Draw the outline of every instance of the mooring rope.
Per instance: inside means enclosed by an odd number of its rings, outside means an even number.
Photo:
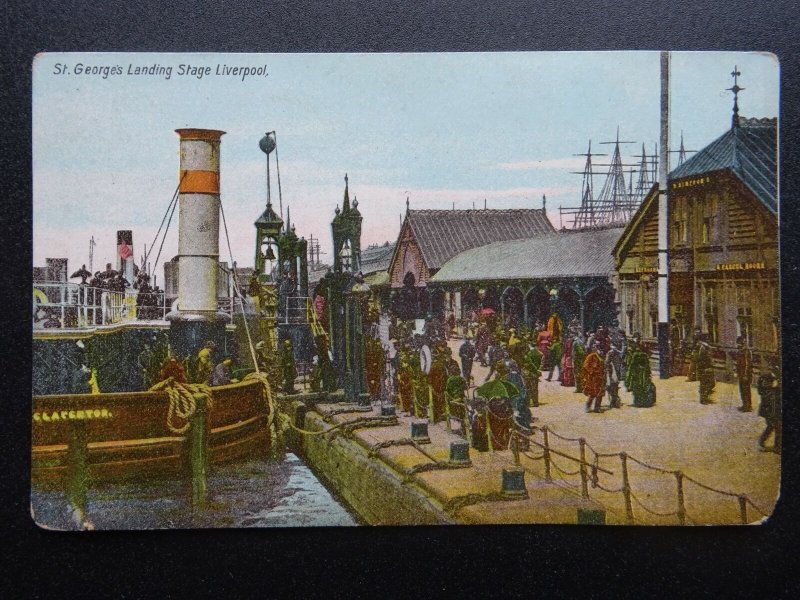
[[[212,398],[209,386],[202,384],[190,384],[177,382],[171,377],[152,386],[148,391],[164,391],[168,394],[169,402],[166,424],[172,433],[179,435],[186,433],[190,426],[190,419],[196,412],[197,406],[194,394],[203,395],[207,398],[207,407],[211,404]],[[175,425],[175,418],[186,422],[181,426]]]

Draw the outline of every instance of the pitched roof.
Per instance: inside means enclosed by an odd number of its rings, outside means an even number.
[[[383,245],[369,246],[361,250],[360,265],[362,274],[366,276],[372,273],[388,270],[391,261],[395,246],[395,242],[388,242]]]
[[[733,171],[737,176],[770,211],[777,213],[777,118],[749,119],[741,117],[738,127],[733,127],[670,173],[670,180],[678,179],[725,169]]]
[[[408,210],[406,217],[411,228],[428,269],[437,269],[454,256],[466,250],[499,241],[525,238],[555,232],[543,209],[472,209],[470,210]]]
[[[609,276],[614,272],[613,248],[623,231],[623,226],[614,228],[576,231],[566,230],[531,238],[499,242],[465,251],[447,261],[433,277],[432,282],[442,283],[447,282],[499,280],[516,279],[541,279],[567,277]]]

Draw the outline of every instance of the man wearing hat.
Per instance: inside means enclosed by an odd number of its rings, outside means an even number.
[[[214,342],[209,340],[205,343],[203,348],[198,352],[197,359],[196,383],[209,384],[211,383],[212,376],[214,369],[213,359],[212,356],[216,346]]]
[[[459,354],[461,361],[461,373],[468,386],[471,385],[473,363],[476,353],[475,346],[472,341],[472,335],[469,331],[465,336],[465,340],[459,350]]]
[[[214,368],[212,378],[211,386],[219,386],[237,382],[239,380],[232,379],[231,368],[233,361],[232,356],[225,356],[222,361]]]

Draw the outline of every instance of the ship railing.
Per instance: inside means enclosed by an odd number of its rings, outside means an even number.
[[[310,304],[310,298],[306,296],[288,296],[285,300],[282,313],[279,317],[279,323],[286,324],[304,324],[308,323],[308,312]]]
[[[43,282],[34,284],[33,291],[32,321],[34,329],[76,329],[115,324],[141,319],[163,319],[167,310],[163,292],[140,293],[135,290],[114,291],[82,284],[67,282]]]

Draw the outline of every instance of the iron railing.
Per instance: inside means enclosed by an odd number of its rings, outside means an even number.
[[[141,293],[134,290],[115,291],[69,282],[45,282],[33,284],[32,309],[33,329],[58,328],[86,328],[101,325],[107,325],[136,320],[153,320],[164,319],[167,309],[163,292]]]

